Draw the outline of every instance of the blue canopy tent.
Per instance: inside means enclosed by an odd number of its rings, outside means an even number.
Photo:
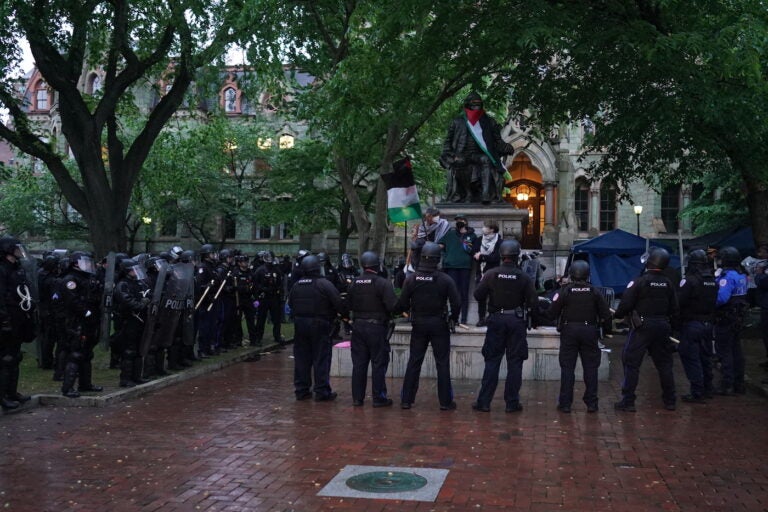
[[[646,239],[619,229],[617,229],[605,234],[573,246],[571,250],[571,259],[586,259],[590,265],[591,273],[591,282],[596,286],[613,288],[616,295],[623,293],[628,283],[641,274],[643,267],[640,259],[646,250]],[[680,268],[679,256],[672,255],[669,267]],[[648,245],[662,247],[669,249],[664,244],[651,240]]]
[[[719,248],[727,246],[732,246],[739,250],[742,257],[755,254],[755,250],[754,239],[751,227],[741,227],[739,228],[732,228],[711,233],[688,240],[685,244],[687,249],[705,248],[712,247]]]

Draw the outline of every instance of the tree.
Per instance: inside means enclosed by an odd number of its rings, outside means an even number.
[[[196,69],[220,57],[241,32],[240,14],[247,6],[240,0],[209,2],[198,0],[181,0],[168,3],[139,0],[34,0],[12,0],[1,4],[8,34],[0,40],[0,64],[4,77],[0,85],[0,103],[8,112],[12,123],[0,124],[0,136],[28,155],[44,163],[69,202],[83,217],[90,231],[91,241],[98,255],[111,250],[124,250],[126,245],[125,225],[131,194],[154,141],[182,103]],[[56,93],[62,133],[77,164],[76,173],[67,167],[67,154],[57,151],[56,141],[40,131],[28,114],[28,106],[16,90],[16,81],[10,78],[19,61],[19,41],[23,38],[27,40],[38,69],[50,90]],[[120,111],[131,104],[133,89],[148,86],[158,89],[159,100],[146,114],[143,127],[133,138],[125,139],[120,129]],[[86,94],[81,86],[84,70],[103,67],[103,86],[99,95]]]
[[[544,26],[532,23],[533,14],[543,16],[547,9],[545,2],[450,0],[418,0],[367,2],[337,2],[329,0],[315,2],[275,1],[272,17],[283,22],[276,27],[280,35],[261,35],[260,41],[280,41],[281,47],[265,48],[255,44],[251,49],[251,62],[271,63],[275,70],[275,57],[287,59],[317,78],[309,88],[296,96],[299,114],[329,143],[335,170],[349,203],[359,237],[360,249],[383,251],[388,229],[386,215],[386,190],[377,176],[374,216],[370,219],[356,188],[353,176],[362,170],[380,175],[391,171],[392,162],[411,148],[417,134],[434,115],[458,93],[469,87],[484,87],[489,76],[507,67]],[[457,105],[447,107],[455,113]],[[430,140],[435,149],[439,141]]]
[[[588,117],[597,125],[589,150],[604,155],[591,169],[595,177],[608,177],[623,185],[639,179],[659,188],[672,183],[701,181],[707,174],[729,178],[733,173],[737,176],[750,217],[756,244],[768,242],[768,216],[764,215],[768,194],[768,172],[764,163],[768,154],[768,67],[768,11],[762,1],[669,2],[648,0],[596,0],[585,2],[558,3],[559,15],[554,17],[553,30],[560,35],[519,61],[507,82],[514,87],[516,107],[531,107],[535,113],[534,121],[543,126]]]

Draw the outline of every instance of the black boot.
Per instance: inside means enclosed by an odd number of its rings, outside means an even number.
[[[79,386],[78,391],[83,392],[99,392],[103,391],[103,387],[94,385],[92,382],[92,368],[90,360],[85,360],[81,366],[81,370],[79,382]]]
[[[53,378],[54,381],[63,381],[64,375],[64,371],[66,364],[66,352],[62,351],[57,351],[55,358]]]
[[[133,374],[134,360],[123,356],[120,361],[119,387],[135,387],[137,384],[133,380]]]
[[[78,376],[78,365],[73,362],[67,362],[64,369],[62,385],[62,395],[71,398],[76,398],[80,396],[80,393],[74,390],[74,383]]]
[[[27,395],[24,395],[18,392],[18,384],[20,372],[18,364],[11,368],[11,376],[9,384],[8,391],[6,396],[12,400],[22,403],[29,401],[31,397]]]
[[[11,398],[5,396],[6,390],[9,389],[9,385],[11,374],[11,367],[0,361],[0,408],[8,410],[19,408],[19,402]]]
[[[184,369],[184,367],[181,363],[180,358],[180,347],[176,345],[172,345],[172,346],[168,348],[168,369],[172,371],[179,371]]]
[[[158,348],[155,354],[155,371],[158,376],[165,376],[170,375],[165,370],[165,356],[166,350],[162,348]]]
[[[133,359],[132,364],[133,365],[132,372],[132,381],[137,384],[142,384],[150,381],[143,377],[144,370],[143,367],[143,358],[139,356]]]

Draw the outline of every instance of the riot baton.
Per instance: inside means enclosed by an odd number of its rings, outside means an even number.
[[[197,310],[200,306],[201,304],[204,300],[211,287],[214,283],[213,279],[211,281],[204,291],[202,295],[196,304],[194,309]]]
[[[231,274],[231,271],[228,271],[226,275],[222,281],[216,293],[213,298],[212,302],[208,305],[207,311],[211,310],[215,302],[218,298],[225,284],[226,284],[227,278],[229,278]]]

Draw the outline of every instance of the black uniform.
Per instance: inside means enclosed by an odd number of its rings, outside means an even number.
[[[255,328],[255,344],[262,344],[266,321],[268,315],[272,324],[272,334],[275,342],[282,343],[281,326],[283,307],[283,275],[278,266],[273,263],[265,263],[256,270],[254,276],[254,285],[256,297],[259,302],[257,313],[257,320]]]
[[[256,315],[256,309],[253,304],[255,295],[254,280],[254,270],[250,267],[243,268],[238,264],[233,271],[233,276],[235,283],[235,290],[237,321],[235,327],[237,338],[243,339],[242,320],[244,317],[249,339],[249,343],[252,347],[257,344],[258,340],[255,321]]]
[[[486,271],[473,296],[479,301],[488,299],[488,308],[487,331],[482,351],[485,361],[485,367],[475,407],[481,410],[488,410],[496,390],[502,357],[506,354],[507,370],[504,397],[507,411],[511,412],[521,410],[519,392],[522,382],[522,364],[528,357],[528,350],[526,334],[527,318],[530,309],[537,305],[538,299],[532,282],[515,263],[503,262],[501,266]]]
[[[684,400],[695,401],[711,395],[713,391],[713,379],[711,358],[713,354],[712,347],[714,319],[718,290],[718,285],[709,267],[701,272],[689,266],[685,279],[681,280],[677,291],[680,310],[679,331],[680,343],[678,347],[679,356],[690,384],[690,395],[682,396]]]
[[[35,325],[33,315],[33,304],[31,298],[26,273],[18,261],[13,263],[4,256],[0,260],[0,398],[3,408],[14,408],[18,406],[20,401],[25,401],[29,398],[18,394],[19,367],[23,357],[20,345],[33,341]]]
[[[441,271],[433,270],[420,270],[408,276],[405,281],[396,309],[397,312],[410,312],[412,328],[410,343],[410,353],[401,393],[401,406],[408,409],[415,400],[421,367],[428,347],[431,343],[436,366],[438,393],[440,407],[446,409],[455,407],[450,376],[450,334],[448,319],[457,322],[459,318],[461,299],[457,288],[453,280]],[[446,309],[446,304],[450,304],[450,310]]]
[[[141,360],[139,353],[139,348],[143,333],[146,319],[146,310],[150,300],[151,290],[146,282],[126,275],[117,283],[114,294],[115,312],[121,321],[116,324],[120,326],[113,339],[113,345],[120,354],[120,386],[131,387],[139,383],[143,382]]]
[[[195,296],[199,304],[196,311],[195,326],[197,330],[198,348],[200,357],[213,355],[216,340],[217,312],[213,299],[220,283],[216,274],[213,260],[203,260],[195,270]]]
[[[305,276],[294,283],[288,298],[289,305],[293,314],[295,330],[294,337],[294,357],[295,363],[294,382],[296,398],[301,400],[311,397],[312,376],[314,372],[314,386],[312,390],[317,401],[332,400],[337,396],[330,387],[329,376],[332,350],[331,341],[331,334],[336,316],[340,314],[346,318],[347,313],[338,291],[328,280],[319,275]]]
[[[584,281],[576,281],[565,286],[554,295],[551,306],[546,315],[553,319],[560,317],[558,324],[560,335],[559,363],[561,368],[561,382],[558,406],[561,410],[569,410],[573,401],[576,359],[581,358],[585,388],[583,400],[591,413],[598,410],[598,370],[601,360],[601,352],[598,344],[600,325],[610,318],[610,310],[606,300],[597,288]]]
[[[665,406],[670,409],[674,408],[676,400],[673,370],[673,359],[670,347],[671,321],[677,317],[679,309],[675,288],[669,280],[661,271],[649,269],[646,273],[629,283],[615,314],[617,318],[631,316],[631,328],[622,353],[622,361],[624,368],[624,379],[622,385],[622,400],[617,404],[617,408],[633,409],[636,397],[635,390],[638,383],[640,366],[647,351],[650,355],[659,374]]]
[[[388,325],[397,302],[393,287],[389,280],[378,276],[375,269],[369,269],[353,280],[348,293],[348,302],[354,318],[351,342],[351,356],[353,365],[352,378],[352,395],[354,405],[362,405],[366,392],[367,375],[369,362],[372,366],[372,398],[374,406],[392,404],[388,398],[385,379],[389,362],[390,346],[387,337]]]
[[[72,394],[75,379],[79,380],[78,391],[101,391],[100,387],[94,386],[91,379],[92,373],[91,362],[94,356],[93,350],[98,342],[99,322],[99,314],[103,290],[97,276],[73,267],[57,284],[52,303],[59,318],[65,326],[64,347],[66,363],[62,385],[62,393],[68,396]]]

